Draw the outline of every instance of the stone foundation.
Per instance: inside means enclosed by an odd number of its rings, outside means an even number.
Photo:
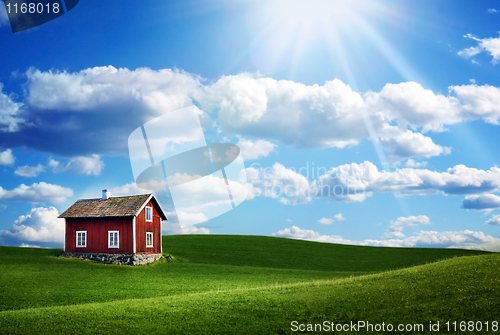
[[[116,263],[121,263],[127,265],[142,265],[153,262],[159,260],[162,256],[162,254],[115,254],[93,253],[78,253],[66,252],[62,255],[65,257],[74,257],[88,259],[96,261]]]

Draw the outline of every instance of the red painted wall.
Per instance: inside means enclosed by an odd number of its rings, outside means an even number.
[[[108,253],[133,254],[133,232],[132,217],[127,218],[66,218],[65,251],[68,252],[95,253]],[[120,231],[119,236],[119,248],[108,248],[108,231],[115,230]],[[87,246],[84,248],[76,247],[76,231],[87,231]]]
[[[150,201],[138,215],[137,214],[136,221],[136,253],[161,253],[161,219],[156,209]],[[145,208],[146,206],[153,207],[153,222],[146,222],[145,217]],[[146,248],[146,232],[153,232],[153,248]]]

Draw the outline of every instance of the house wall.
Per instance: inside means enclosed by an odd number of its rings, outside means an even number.
[[[132,217],[128,218],[66,218],[65,252],[92,253],[108,253],[133,254],[133,238]],[[108,248],[108,231],[115,230],[120,231],[119,236],[119,248]],[[84,248],[80,247],[76,248],[76,231],[87,231],[87,246]]]
[[[149,201],[142,211],[137,215],[136,220],[136,253],[161,253],[161,218],[153,204]],[[146,222],[145,217],[145,207],[149,206],[153,208],[153,222]],[[153,232],[153,248],[146,248],[146,232]]]

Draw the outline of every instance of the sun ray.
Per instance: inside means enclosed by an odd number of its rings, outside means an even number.
[[[358,17],[353,17],[356,19],[356,23],[368,37],[368,40],[372,42],[387,60],[398,72],[404,79],[406,81],[415,81],[425,86],[424,79],[407,63],[405,59],[379,32],[365,20]]]

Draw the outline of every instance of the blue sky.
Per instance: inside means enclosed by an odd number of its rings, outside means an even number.
[[[195,104],[204,111],[203,131],[207,141],[238,144],[245,162],[248,190],[247,199],[233,210],[202,223],[180,228],[168,191],[157,194],[171,221],[163,224],[164,234],[195,233],[268,235],[340,243],[417,247],[452,247],[500,250],[500,172],[499,165],[500,71],[500,2],[397,1],[311,1],[149,1],[145,2],[81,0],[75,8],[58,19],[13,35],[3,6],[0,6],[0,245],[62,246],[64,225],[57,216],[79,198],[97,198],[105,187],[115,196],[145,192],[135,185],[127,145],[128,136],[142,124],[173,111]]]

